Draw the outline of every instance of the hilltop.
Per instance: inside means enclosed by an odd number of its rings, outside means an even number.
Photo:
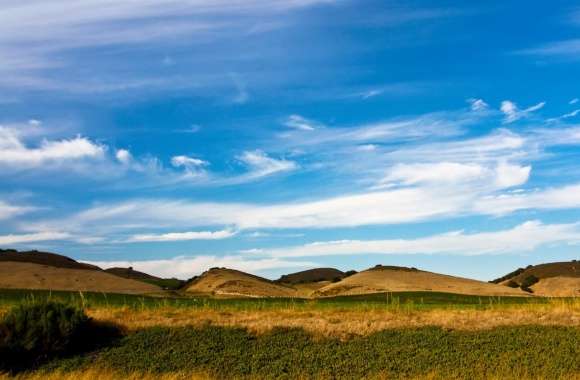
[[[292,287],[281,285],[267,279],[236,270],[224,268],[212,268],[193,280],[185,289],[188,292],[192,293],[209,294],[219,296],[269,297],[293,297],[297,296],[297,290]]]
[[[75,269],[98,270],[102,270],[98,267],[90,264],[80,263],[73,259],[62,255],[34,250],[30,251],[19,251],[11,249],[0,249],[0,262],[18,262],[39,264],[59,268]]]

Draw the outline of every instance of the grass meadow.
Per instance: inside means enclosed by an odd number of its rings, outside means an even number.
[[[41,379],[306,379],[467,379],[580,379],[580,299],[521,297],[484,297],[437,293],[395,293],[311,300],[297,299],[218,299],[206,297],[183,297],[178,294],[164,298],[106,294],[9,290],[0,292],[0,313],[20,303],[56,300],[81,306],[92,319],[117,325],[123,332],[122,337],[97,351],[50,361],[28,372],[0,376],[0,378]]]

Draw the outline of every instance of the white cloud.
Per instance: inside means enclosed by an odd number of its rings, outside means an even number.
[[[229,238],[235,236],[237,232],[230,230],[224,230],[220,231],[200,231],[180,232],[176,232],[160,234],[140,234],[129,237],[128,242],[164,242],[177,241],[200,240],[217,240]]]
[[[361,98],[363,99],[367,99],[378,96],[384,93],[386,91],[383,89],[374,89],[366,91],[365,91],[360,94]]]
[[[321,228],[400,223],[411,222],[460,213],[467,209],[474,196],[473,192],[449,189],[404,188],[390,191],[374,192],[328,198],[316,201],[296,202],[266,205],[235,203],[202,203],[168,200],[145,200],[95,207],[80,213],[68,219],[52,220],[31,224],[31,228],[44,228],[55,225],[64,226],[68,229],[84,229],[95,231],[102,229],[112,230],[155,225],[171,228],[214,226],[231,226],[237,229],[283,228]]]
[[[473,206],[474,211],[481,214],[486,214],[499,215],[511,213],[520,210],[533,209],[537,210],[552,209],[571,209],[580,207],[580,184],[574,184],[557,188],[551,188],[543,190],[526,192],[484,196],[476,200]]]
[[[489,190],[492,183],[494,188],[501,189],[521,185],[527,182],[532,168],[529,166],[524,167],[503,162],[493,166],[487,166],[473,163],[468,164],[449,162],[440,162],[438,163],[404,164],[398,164],[393,167],[385,178],[379,183],[378,187],[385,186],[390,187],[398,184],[407,185],[427,184],[428,185],[450,185],[471,184],[476,186],[475,191]]]
[[[199,274],[213,267],[224,267],[252,273],[273,269],[298,268],[314,267],[318,266],[316,263],[307,261],[290,261],[273,258],[257,259],[252,259],[242,256],[226,256],[222,257],[214,256],[196,256],[194,257],[182,256],[169,259],[144,261],[90,261],[89,263],[96,265],[102,268],[121,267],[132,267],[136,270],[165,278],[175,277],[183,279],[187,279]]]
[[[573,111],[565,114],[560,117],[563,118],[563,119],[575,117],[580,113],[580,109],[577,109]]]
[[[209,165],[210,164],[206,161],[196,158],[186,156],[182,155],[178,155],[180,156],[175,156],[171,158],[171,162],[174,167],[178,167],[182,166],[187,168],[189,169],[193,169]]]
[[[118,151],[117,149],[115,156],[119,162],[126,165],[130,163],[132,160],[132,156],[130,152],[128,150],[124,149],[119,149]]]
[[[508,230],[467,234],[462,231],[458,231],[414,239],[372,240],[350,240],[319,242],[298,246],[257,251],[261,254],[276,257],[314,257],[332,255],[399,254],[439,254],[472,255],[512,253],[531,251],[546,244],[563,243],[567,244],[580,242],[580,223],[547,225],[537,221],[529,221]]]
[[[478,180],[486,176],[486,170],[483,166],[476,164],[465,164],[449,162],[443,162],[439,163],[405,164],[396,164],[382,183],[401,183],[407,185],[422,183],[457,183]]]
[[[264,152],[260,150],[253,151],[247,151],[236,158],[245,164],[250,168],[250,172],[245,176],[249,178],[258,178],[271,175],[277,173],[291,171],[296,169],[299,167],[295,162],[283,159],[277,159],[270,157]]]
[[[478,112],[486,110],[490,107],[489,106],[483,99],[479,99],[471,98],[472,99],[468,99],[468,102],[472,111]]]
[[[0,201],[0,220],[7,219],[23,214],[31,210],[32,209],[31,207],[19,206],[8,204],[3,201]]]
[[[531,170],[531,166],[524,166],[514,165],[503,162],[496,167],[495,180],[495,184],[497,188],[506,188],[523,185],[528,181],[530,174]]]
[[[568,104],[571,105],[573,105],[579,102],[580,100],[580,99],[576,98],[575,98],[571,100],[570,100]]]
[[[35,232],[37,233],[23,234],[18,234],[0,235],[0,245],[5,245],[25,243],[38,242],[43,241],[64,240],[70,238],[71,236],[70,234],[62,232]]]
[[[523,118],[528,117],[531,113],[536,111],[544,107],[546,103],[542,102],[522,110],[519,109],[515,102],[507,100],[501,102],[500,110],[504,113],[505,117],[503,122],[506,124],[511,123]]]
[[[15,131],[9,128],[0,127],[0,164],[15,166],[26,166],[33,167],[40,166],[46,163],[59,163],[65,161],[72,161],[87,158],[102,158],[105,151],[105,147],[97,144],[84,137],[77,136],[76,138],[60,140],[43,140],[38,147],[27,147]]]
[[[324,125],[320,123],[303,117],[299,115],[293,114],[286,119],[283,124],[287,127],[299,130],[306,131],[312,131],[316,129],[324,127]]]

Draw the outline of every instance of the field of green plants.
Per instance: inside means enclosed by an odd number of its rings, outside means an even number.
[[[542,304],[549,302],[547,298],[478,296],[431,292],[400,292],[353,296],[345,296],[315,299],[283,298],[237,298],[221,299],[206,297],[183,296],[176,293],[166,297],[141,296],[120,294],[81,292],[49,291],[36,290],[0,290],[0,306],[8,307],[25,302],[49,300],[65,302],[83,307],[124,307],[140,309],[144,308],[177,307],[203,308],[237,310],[251,310],[299,308],[393,308],[398,309],[467,308],[473,309],[513,305]]]
[[[348,379],[380,377],[393,378],[410,378],[430,374],[437,378],[464,378],[477,379],[500,378],[525,378],[568,379],[580,373],[580,329],[564,327],[512,327],[481,331],[448,331],[438,328],[427,328],[387,330],[367,336],[342,341],[333,338],[317,339],[300,329],[274,329],[269,333],[257,336],[239,328],[206,326],[202,328],[152,328],[143,330],[125,337],[116,346],[102,350],[93,355],[54,361],[45,370],[77,370],[86,367],[109,369],[123,373],[149,373],[158,374],[190,371],[194,373],[202,371],[218,378],[254,378],[277,379],[318,378]]]
[[[5,379],[17,374],[18,379],[78,379],[81,373],[93,379],[95,374],[107,374],[107,379],[127,378],[134,379],[146,375],[154,378],[179,379],[201,374],[210,378],[271,379],[354,379],[362,378],[501,379],[580,379],[580,328],[577,323],[534,325],[517,324],[480,329],[459,329],[429,325],[411,327],[407,324],[385,329],[370,330],[363,334],[331,335],[300,327],[273,326],[260,332],[238,324],[222,325],[205,322],[197,324],[176,325],[171,321],[129,329],[122,321],[130,320],[126,316],[148,314],[155,316],[174,306],[187,315],[236,315],[236,311],[256,311],[258,318],[265,314],[315,316],[315,312],[304,312],[310,308],[318,308],[317,315],[333,314],[337,319],[362,308],[387,309],[384,319],[399,315],[436,314],[439,319],[454,313],[468,314],[477,319],[499,305],[504,318],[511,313],[530,313],[547,299],[478,297],[439,293],[402,293],[315,300],[271,299],[216,299],[196,297],[161,298],[93,293],[2,291],[0,295],[0,378]],[[118,312],[124,316],[120,322],[93,319],[85,314],[87,307]],[[364,328],[371,313],[363,309],[359,315],[364,315],[357,328]],[[577,311],[576,302],[569,309],[556,304],[556,313]]]

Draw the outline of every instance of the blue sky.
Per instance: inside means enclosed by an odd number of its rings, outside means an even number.
[[[0,8],[0,247],[48,249],[103,266],[127,265],[159,275],[187,278],[213,266],[229,266],[274,278],[283,273],[321,265],[360,270],[378,263],[413,266],[428,270],[488,280],[527,264],[579,258],[580,226],[580,9],[571,2],[491,1],[479,4],[456,1],[235,0],[107,1],[4,1]]]

